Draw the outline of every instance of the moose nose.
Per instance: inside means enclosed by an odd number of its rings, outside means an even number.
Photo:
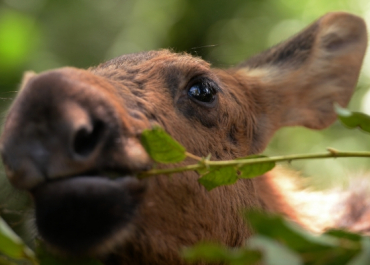
[[[1,153],[7,174],[13,185],[19,188],[30,189],[45,181],[45,179],[54,179],[94,171],[105,166],[102,161],[113,162],[108,158],[114,152],[106,146],[114,146],[119,137],[118,128],[109,105],[104,99],[104,95],[90,87],[84,82],[69,81],[62,75],[51,73],[35,77],[23,88],[10,110],[4,126],[3,134],[1,138]]]
[[[14,133],[8,137],[6,133],[2,139],[1,151],[7,174],[10,179],[16,187],[28,189],[48,179],[57,178],[66,176],[90,170],[94,167],[102,145],[104,145],[105,127],[104,122],[100,120],[92,118],[87,110],[74,102],[69,102],[63,106],[63,113],[56,115],[51,110],[38,114],[39,121],[32,120],[20,122],[24,127],[10,130]],[[5,133],[10,129],[8,125],[4,127]],[[51,114],[51,117],[46,117]]]
[[[72,142],[71,147],[71,153],[76,157],[85,159],[89,157],[93,152],[96,148],[100,141],[102,136],[104,126],[103,122],[99,121],[94,122],[86,125],[87,126],[82,126],[73,132]]]
[[[102,120],[95,119],[90,116],[90,113],[76,103],[69,103],[68,106],[65,106],[66,112],[67,133],[69,136],[68,146],[71,157],[77,160],[88,160],[93,157],[94,152],[102,141],[103,141],[104,129],[105,126]]]

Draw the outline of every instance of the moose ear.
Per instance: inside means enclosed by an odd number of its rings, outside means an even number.
[[[316,129],[321,129],[331,124],[337,118],[332,105],[336,102],[343,106],[347,105],[356,85],[367,44],[367,34],[365,22],[359,17],[345,13],[339,12],[327,14],[298,34],[290,39],[256,56],[241,64],[237,69],[237,76],[247,80],[251,80],[257,85],[250,88],[255,101],[258,105],[257,122],[270,124],[260,124],[260,127],[269,128],[271,135],[278,127],[300,125]]]

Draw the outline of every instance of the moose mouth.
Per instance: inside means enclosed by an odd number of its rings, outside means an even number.
[[[119,232],[127,228],[136,211],[145,190],[143,182],[132,176],[127,176],[114,179],[101,176],[86,176],[80,175],[69,178],[65,178],[44,183],[31,191],[34,198],[35,206],[36,224],[40,234],[46,242],[58,250],[68,254],[77,255],[84,255],[96,250],[101,245]]]

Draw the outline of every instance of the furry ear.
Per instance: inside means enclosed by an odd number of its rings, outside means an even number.
[[[345,13],[329,13],[292,38],[258,55],[243,63],[239,67],[238,73],[250,78],[257,79],[260,88],[256,95],[262,98],[265,106],[265,110],[277,127],[296,125],[302,125],[310,128],[319,129],[326,127],[334,121],[336,116],[333,110],[333,103],[337,102],[342,106],[347,106],[357,81],[367,44],[367,34],[365,22],[359,17]]]
[[[257,127],[258,133],[264,135],[262,141],[266,142],[275,130],[283,126],[291,126],[300,125],[315,129],[321,129],[326,127],[336,120],[336,115],[332,106],[336,102],[345,107],[349,101],[357,82],[367,44],[367,32],[365,23],[361,18],[347,13],[338,12],[327,14],[298,34],[290,39],[260,54],[241,64],[237,70],[238,79],[253,80],[254,88],[250,88],[256,102],[258,102]]]

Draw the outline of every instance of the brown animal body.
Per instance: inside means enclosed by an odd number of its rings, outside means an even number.
[[[254,207],[265,211],[282,213],[306,227],[319,231],[330,225],[341,225],[344,217],[320,222],[296,202],[305,202],[303,193],[286,188],[282,171],[276,170],[258,178],[239,181],[234,185],[220,187],[208,192],[198,182],[199,175],[195,172],[153,177],[137,181],[135,174],[153,167],[153,163],[140,143],[140,133],[158,124],[196,156],[211,154],[213,159],[230,159],[262,152],[274,132],[282,126],[304,126],[315,129],[325,128],[334,121],[333,103],[347,105],[357,81],[367,43],[366,28],[362,19],[346,13],[329,13],[292,38],[229,70],[211,69],[207,62],[186,54],[178,54],[165,50],[125,55],[87,70],[64,68],[37,74],[26,74],[20,91],[7,115],[1,140],[1,152],[8,178],[15,187],[29,191],[35,202],[36,225],[41,236],[54,250],[69,255],[90,255],[99,257],[108,264],[184,264],[179,255],[179,249],[202,240],[219,242],[229,246],[240,246],[251,233],[240,215],[242,209]],[[321,216],[328,213],[318,209],[316,213]]]

